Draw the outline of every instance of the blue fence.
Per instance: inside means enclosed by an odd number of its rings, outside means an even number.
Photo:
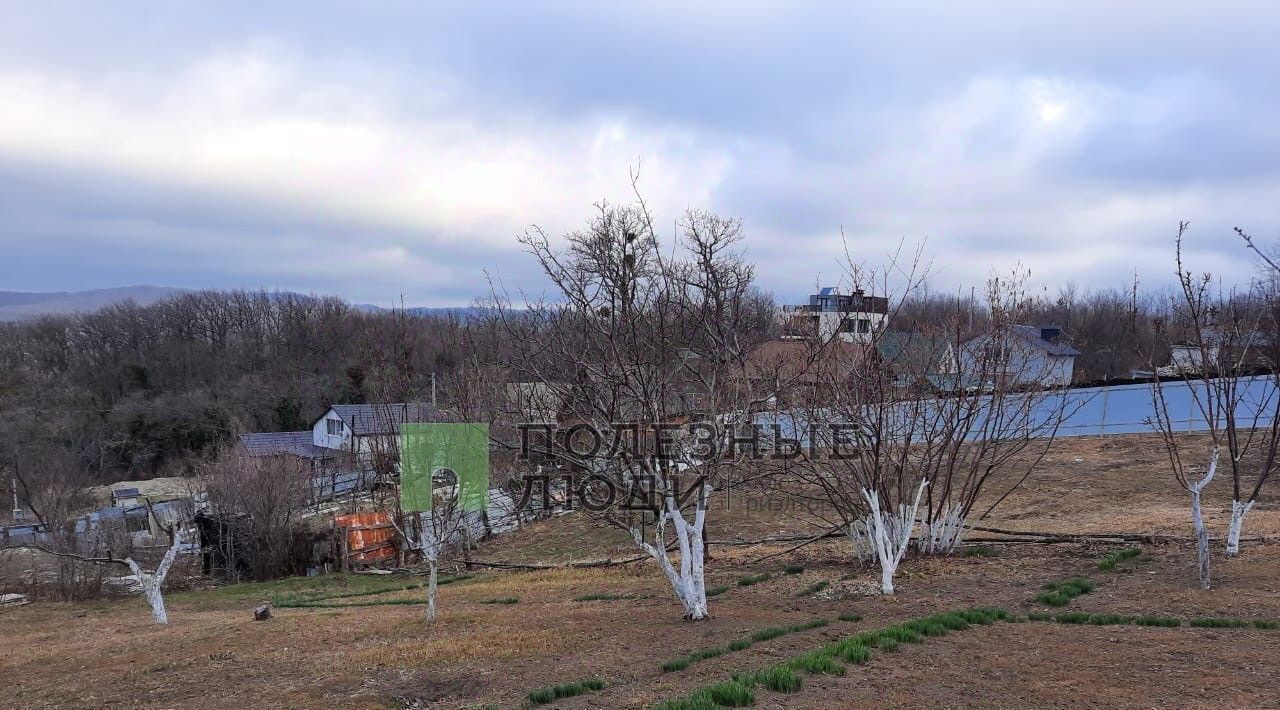
[[[1068,390],[1045,400],[1042,406],[1047,410],[1064,404],[1067,415],[1058,432],[1058,436],[1077,436],[1158,432],[1152,384],[1132,384],[1119,386]],[[1174,429],[1180,431],[1205,431],[1209,428],[1206,416],[1196,401],[1197,393],[1202,403],[1207,398],[1205,386],[1202,382],[1165,382],[1160,385],[1168,415]],[[1270,426],[1277,392],[1275,382],[1268,376],[1238,378],[1239,398],[1235,413],[1238,422],[1243,426]]]
[[[1057,430],[1057,436],[1065,437],[1158,432],[1153,385],[1144,383],[1068,390],[1058,392],[1008,396],[1004,403],[1005,410],[1019,412],[1017,417],[1031,425],[1027,428],[1048,435],[1051,428],[1045,424],[1055,421],[1061,412],[1063,418]],[[1203,382],[1172,381],[1160,384],[1167,413],[1175,431],[1208,431],[1207,417],[1196,400],[1205,401],[1208,396]],[[1270,425],[1278,393],[1273,379],[1268,376],[1238,378],[1238,402],[1235,413],[1240,427],[1264,427]],[[773,432],[776,424],[778,435],[810,445],[805,413],[785,412],[759,414],[755,421],[764,433]],[[985,416],[991,399],[983,398],[967,404],[979,412],[978,416]],[[813,416],[820,424],[830,424],[841,418],[818,412]],[[909,411],[919,413],[919,406],[904,407],[901,425],[904,431],[911,426],[906,420]],[[946,406],[946,400],[937,400],[939,406]]]

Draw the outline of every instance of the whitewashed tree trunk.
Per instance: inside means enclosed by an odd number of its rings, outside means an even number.
[[[430,623],[435,621],[437,616],[438,560],[440,546],[431,513],[425,512],[420,513],[419,549],[428,563],[429,569],[427,595],[426,622]]]
[[[1188,489],[1191,496],[1193,523],[1197,541],[1198,574],[1201,587],[1206,590],[1211,588],[1208,532],[1204,522],[1202,511],[1202,491],[1211,481],[1215,474],[1219,456],[1219,450],[1214,448],[1208,468],[1204,477],[1197,482],[1189,485]]]
[[[873,563],[877,558],[875,535],[872,530],[873,526],[869,517],[864,520],[856,520],[850,523],[847,530],[847,535],[850,540],[854,557],[861,563]]]
[[[1235,556],[1239,554],[1239,545],[1244,519],[1256,501],[1243,502],[1238,500],[1233,500],[1231,518],[1227,541],[1227,548],[1226,552],[1228,556]]]
[[[960,548],[966,531],[962,505],[957,505],[946,511],[943,516],[927,526],[925,533],[918,542],[919,550],[926,554],[952,554]]]
[[[145,572],[138,563],[130,557],[125,557],[124,562],[138,579],[152,612],[154,622],[158,624],[168,624],[168,619],[162,592],[162,587],[168,572],[175,559],[181,544],[182,530],[175,530],[171,544],[154,573]]]
[[[639,528],[631,528],[632,536],[637,545],[657,561],[685,610],[685,619],[700,620],[710,617],[705,588],[704,547],[702,533],[705,522],[706,502],[712,489],[704,484],[699,494],[699,503],[696,507],[692,524],[687,521],[675,501],[674,493],[666,493],[664,507],[654,527],[655,542],[651,544],[645,541]],[[669,521],[675,530],[680,557],[678,570],[666,552],[665,529]]]
[[[894,526],[888,522],[880,504],[878,493],[870,489],[863,489],[863,497],[868,503],[870,510],[871,531],[874,535],[876,554],[881,570],[881,592],[886,595],[894,594],[893,578],[897,568],[910,543],[922,494],[928,483],[927,479],[922,479],[910,508],[900,508],[898,524]]]

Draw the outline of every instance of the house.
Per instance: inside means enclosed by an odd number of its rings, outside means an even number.
[[[815,339],[825,341],[836,339],[851,343],[871,343],[875,334],[884,328],[888,311],[888,299],[884,297],[870,296],[860,289],[846,295],[840,294],[836,287],[824,287],[816,294],[810,295],[807,304],[782,307],[780,314],[783,325],[783,338],[792,340]]]
[[[390,404],[348,404],[334,405],[312,423],[313,444],[322,448],[352,452],[358,456],[367,455],[377,449],[384,448],[390,439],[399,435],[401,425],[408,423],[426,423],[441,420],[440,411],[430,404],[420,403],[394,403]]]
[[[1198,342],[1183,342],[1172,346],[1168,374],[1195,374],[1203,372],[1250,370],[1272,366],[1266,335],[1255,331],[1240,333],[1228,333],[1215,329],[1203,329]]]
[[[441,421],[440,411],[431,405],[423,403],[392,403],[388,404],[348,404],[334,405],[312,423],[313,443],[319,447],[349,454],[356,471],[367,477],[398,474],[399,460],[399,434],[403,424]]]
[[[380,474],[395,474],[398,470],[398,437],[402,424],[441,421],[440,410],[426,403],[394,403],[390,404],[349,404],[333,405],[313,422],[310,430],[290,432],[267,432],[243,434],[238,438],[242,452],[249,457],[283,457],[302,462],[308,469],[313,480],[315,499],[321,500],[370,487]]]
[[[339,452],[315,444],[313,430],[292,432],[266,432],[241,434],[238,439],[244,454],[252,457],[284,456],[304,461],[317,473],[323,472],[334,463]]]
[[[141,495],[139,489],[135,487],[113,489],[111,493],[113,507],[132,507],[138,505]]]
[[[825,342],[814,339],[783,339],[764,342],[750,354],[746,364],[747,385],[755,397],[770,397],[774,402],[791,405],[818,404],[829,401],[834,394],[832,390],[852,382],[860,365],[869,357],[871,349],[868,345],[840,340]]]
[[[993,333],[977,337],[965,343],[961,353],[961,376],[967,380],[982,383],[982,387],[992,387],[998,382],[1010,387],[1060,387],[1070,385],[1073,379],[1075,358],[1081,353],[1064,341],[1061,328],[1055,326],[1039,327],[1024,325],[1012,325]]]
[[[205,495],[199,480],[181,477],[169,477],[137,481],[125,481],[91,488],[86,491],[88,501],[97,508],[75,519],[74,528],[76,535],[86,540],[102,540],[114,534],[129,534],[134,545],[166,545],[168,528],[187,528],[205,499]]]
[[[880,361],[893,372],[895,387],[925,391],[954,391],[959,371],[959,360],[952,342],[944,338],[909,332],[885,331],[875,338],[875,348]]]

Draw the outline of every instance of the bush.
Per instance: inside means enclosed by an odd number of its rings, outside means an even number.
[[[844,675],[845,671],[843,666],[835,662],[832,655],[823,650],[819,650],[801,655],[793,659],[789,663],[790,667],[799,670],[803,670],[810,674]]]
[[[769,627],[759,630],[753,633],[750,638],[753,642],[764,642],[790,633],[789,629],[785,627]]]
[[[683,670],[689,666],[693,662],[688,656],[668,660],[662,664],[661,668],[663,672],[674,672]]]
[[[1275,621],[1265,620],[1257,620],[1253,622],[1254,627],[1261,630],[1275,630],[1280,628],[1280,624]]]
[[[854,623],[862,621],[863,617],[858,614],[847,613],[843,613],[838,615],[838,620],[846,622],[850,622]]]
[[[707,696],[703,695],[696,695],[685,698],[664,701],[651,706],[651,710],[718,710],[719,706]]]
[[[932,620],[940,624],[950,631],[967,629],[969,624],[964,615],[960,613],[953,612],[933,616]]]
[[[1132,547],[1130,548],[1124,548],[1113,551],[1104,556],[1098,563],[1098,569],[1102,571],[1110,571],[1114,570],[1119,562],[1137,557],[1141,554],[1141,548]]]
[[[1134,620],[1134,623],[1139,626],[1156,627],[1164,627],[1169,628],[1180,627],[1182,623],[1180,619],[1173,617],[1149,616],[1142,616]]]
[[[730,589],[730,585],[719,585],[705,589],[705,594],[707,598],[717,597]]]
[[[666,661],[662,666],[663,672],[672,672],[682,670],[695,663],[704,660],[717,657],[723,655],[731,650],[740,650],[740,649],[714,647],[706,649],[698,650],[686,656],[673,659]]]
[[[731,680],[704,687],[695,692],[693,697],[703,697],[718,706],[727,707],[743,707],[753,705],[756,699],[754,690],[749,686],[735,680]]]
[[[851,644],[843,650],[840,656],[844,661],[857,665],[865,664],[871,657],[871,652],[869,648],[863,645]]]
[[[519,603],[519,598],[515,597],[506,597],[502,598],[498,598],[483,600],[478,603],[484,604],[511,605]]]
[[[879,632],[880,637],[884,638],[888,638],[900,643],[921,643],[923,640],[921,634],[914,629],[900,623],[899,625],[887,627]]]
[[[972,609],[956,612],[961,617],[969,623],[986,625],[999,621],[1008,621],[1012,620],[1012,615],[1004,609],[993,607],[977,607]]]
[[[1250,625],[1248,621],[1236,619],[1211,617],[1209,618],[1198,618],[1190,620],[1190,626],[1200,628],[1239,628],[1246,627]]]
[[[1092,581],[1086,578],[1073,578],[1062,582],[1046,585],[1041,593],[1036,596],[1036,601],[1048,606],[1059,607],[1064,606],[1076,597],[1092,591],[1095,585]]]
[[[741,587],[749,586],[769,580],[772,576],[768,573],[760,573],[762,574],[753,575],[741,578],[737,580],[737,585]]]
[[[801,689],[802,683],[800,678],[793,669],[785,665],[779,665],[760,671],[735,675],[734,680],[749,686],[760,685],[773,692],[792,693],[797,692]]]
[[[728,647],[730,651],[740,651],[745,650],[751,646],[752,642],[748,639],[738,639],[731,642]]]
[[[528,694],[527,698],[530,703],[536,705],[546,704],[561,699],[572,697],[586,693],[600,690],[604,688],[604,682],[599,679],[592,678],[576,682],[559,684],[548,688],[544,688],[533,691]]]
[[[796,595],[798,597],[806,597],[817,593],[825,589],[829,586],[829,582],[825,580],[822,580],[811,585],[799,591]]]
[[[792,633],[800,632],[827,626],[829,623],[827,619],[818,618],[810,621],[797,624],[788,627],[788,631]]]
[[[1088,623],[1092,625],[1100,626],[1107,625],[1127,625],[1134,621],[1133,617],[1113,614],[1095,614],[1090,616]]]
[[[802,565],[791,565],[784,568],[784,573],[788,575],[797,575],[803,573],[805,569]]]
[[[963,557],[970,558],[984,558],[997,557],[998,553],[996,549],[988,546],[978,545],[979,546],[966,547],[962,553]]]

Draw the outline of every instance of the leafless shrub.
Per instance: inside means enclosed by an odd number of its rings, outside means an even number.
[[[308,532],[305,518],[313,486],[310,468],[305,461],[288,456],[254,457],[231,453],[204,467],[202,474],[208,501],[209,513],[202,518],[207,547],[211,548],[215,568],[211,571],[232,580],[248,579],[261,580],[299,573],[310,555],[307,548]]]

